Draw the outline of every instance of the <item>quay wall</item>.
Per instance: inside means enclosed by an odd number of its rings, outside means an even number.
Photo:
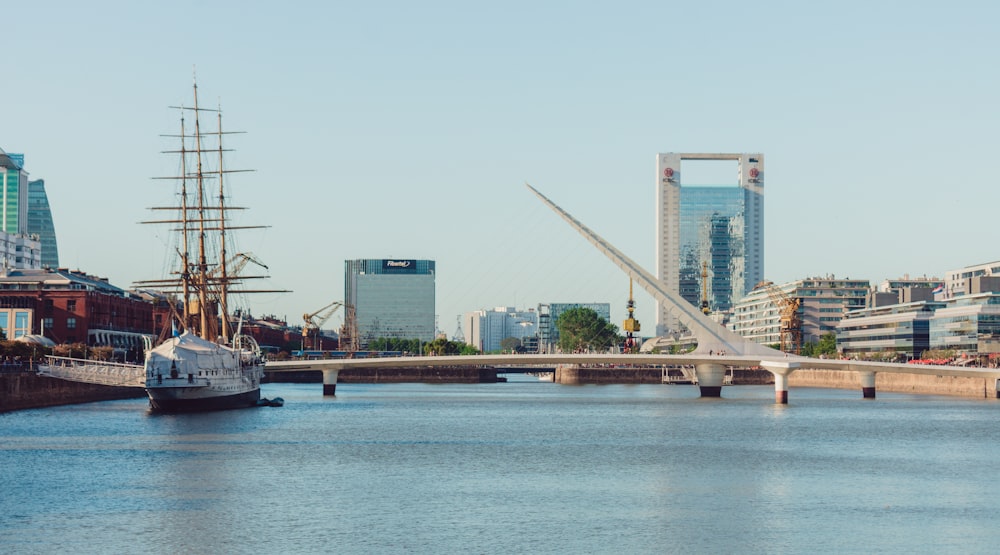
[[[351,369],[339,370],[338,383],[493,383],[497,382],[497,369],[478,367],[441,367],[407,368]],[[322,383],[322,371],[278,372],[269,372],[265,371],[265,381],[275,383]]]
[[[663,382],[663,370],[658,367],[620,368],[592,367],[581,367],[574,365],[560,365],[556,367],[554,382],[565,384],[657,384]],[[774,383],[773,374],[766,370],[741,369],[737,368],[732,370],[732,384],[737,385],[765,385]],[[671,375],[680,375],[680,370],[671,370]]]
[[[38,375],[33,372],[12,372],[8,373],[0,373],[0,412],[100,401],[146,397],[144,388],[128,387],[118,387],[75,382]]]
[[[993,379],[980,378],[887,373],[882,372],[875,375],[875,390],[879,391],[920,394],[961,396],[983,398],[996,398],[996,386]],[[861,390],[860,377],[856,372],[846,371],[799,369],[791,373],[788,380],[789,387],[814,387]]]

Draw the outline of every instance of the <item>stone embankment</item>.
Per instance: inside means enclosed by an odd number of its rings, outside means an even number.
[[[37,375],[31,371],[0,371],[0,412],[98,401],[145,397],[145,389],[133,387],[117,387],[75,382]]]
[[[339,371],[338,383],[497,383],[497,372],[495,368],[472,367],[461,367],[391,368],[365,369],[345,369]],[[322,371],[283,372],[269,372],[265,371],[265,382],[282,383],[322,383]]]
[[[889,373],[875,373],[875,391],[936,395],[947,395],[986,398],[997,398],[996,386],[993,379]],[[861,390],[860,378],[857,373],[848,371],[798,369],[789,375],[789,387],[814,387]]]

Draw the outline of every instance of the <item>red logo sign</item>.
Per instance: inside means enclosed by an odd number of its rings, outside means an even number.
[[[668,167],[663,170],[663,173],[665,177],[671,177],[675,174],[673,169]]]
[[[749,170],[749,174],[751,178],[757,178],[759,175],[759,170],[756,168],[752,168]]]

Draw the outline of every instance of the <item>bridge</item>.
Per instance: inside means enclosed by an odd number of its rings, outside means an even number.
[[[702,397],[719,397],[728,367],[764,368],[774,375],[775,403],[788,404],[788,376],[798,369],[831,370],[857,373],[863,398],[875,398],[875,376],[879,373],[891,373],[978,378],[993,381],[996,397],[1000,399],[1000,369],[976,368],[941,365],[922,365],[834,359],[821,359],[791,355],[747,340],[715,322],[674,292],[667,290],[658,279],[528,184],[531,191],[641,287],[665,306],[696,338],[697,346],[694,352],[682,355],[660,354],[527,354],[505,355],[438,356],[282,361],[267,362],[268,373],[322,370],[324,395],[334,395],[340,370],[364,368],[412,368],[454,366],[488,366],[616,365],[693,366]],[[47,372],[55,377],[121,385],[142,386],[142,366],[138,366],[138,377],[123,368],[99,368],[97,364],[78,372],[67,365],[61,371],[57,364]]]
[[[875,375],[881,372],[941,376],[970,377],[993,380],[996,397],[1000,399],[1000,369],[972,368],[942,365],[922,365],[834,359],[821,359],[791,355],[747,340],[712,320],[677,294],[668,290],[650,273],[528,184],[527,188],[646,291],[664,305],[697,339],[697,347],[692,353],[681,355],[659,354],[541,354],[405,357],[274,362],[268,363],[267,372],[323,370],[324,395],[334,395],[339,370],[351,368],[406,368],[467,365],[500,366],[505,365],[538,366],[605,364],[640,365],[693,365],[702,397],[720,397],[727,369],[733,367],[766,369],[774,375],[776,404],[788,404],[788,376],[798,368],[855,372],[864,398],[875,398]]]

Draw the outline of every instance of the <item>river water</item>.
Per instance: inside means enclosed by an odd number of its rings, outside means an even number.
[[[727,386],[721,399],[700,399],[694,386],[564,386],[513,375],[509,383],[468,385],[340,384],[336,398],[323,398],[320,384],[265,384],[263,396],[285,398],[285,407],[183,415],[150,415],[145,400],[114,401],[0,414],[0,553],[559,553],[994,553],[1000,543],[1000,495],[995,474],[1000,466],[1000,401],[880,393],[877,400],[863,400],[859,391],[792,388],[788,406],[775,405],[773,387]]]

